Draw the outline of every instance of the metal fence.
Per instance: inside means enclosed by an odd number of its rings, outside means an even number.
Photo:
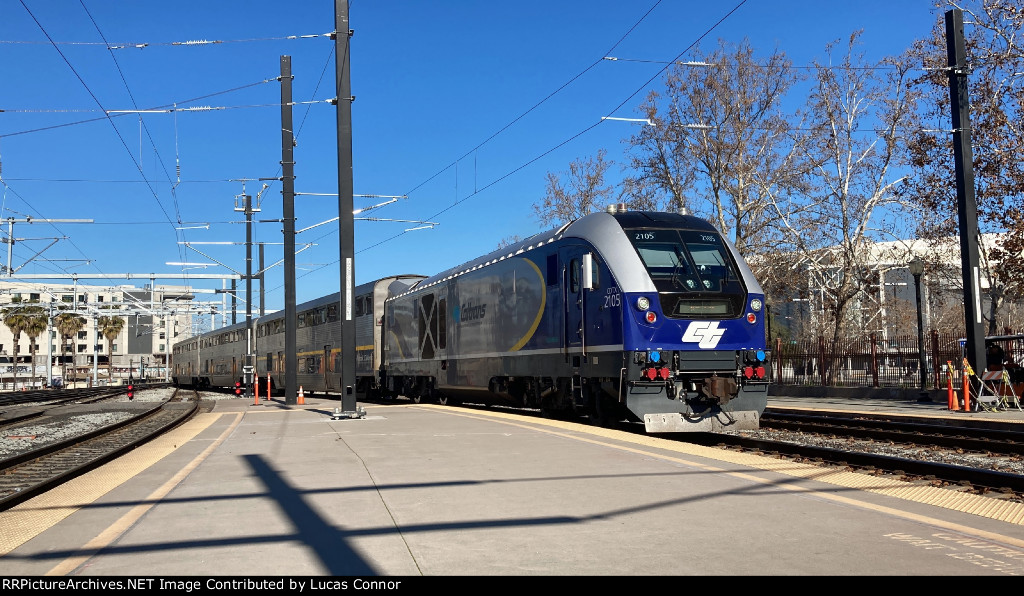
[[[919,343],[917,336],[907,336],[880,338],[873,335],[866,339],[841,340],[833,342],[822,337],[812,340],[785,341],[777,339],[774,346],[772,382],[783,385],[813,385],[843,387],[881,387],[914,388],[921,387]],[[963,373],[963,336],[933,332],[925,340],[925,387],[930,388],[946,388],[951,379],[954,389],[961,389]],[[1024,335],[1009,334],[986,338],[986,344],[996,343],[1002,347],[1007,361],[1013,363],[1024,363]],[[1024,367],[1019,372],[1024,375]]]

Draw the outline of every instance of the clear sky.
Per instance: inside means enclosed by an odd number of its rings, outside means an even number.
[[[8,218],[92,219],[93,223],[14,223],[13,276],[28,273],[107,274],[109,279],[81,281],[91,285],[147,284],[149,280],[123,280],[114,274],[245,273],[245,225],[237,195],[261,195],[256,221],[282,217],[281,182],[257,180],[281,176],[280,58],[290,55],[293,75],[297,231],[337,217],[337,179],[335,86],[334,1],[190,0],[167,2],[92,0],[0,0],[0,208],[0,235],[8,242]],[[593,156],[602,148],[619,164],[632,122],[600,119],[637,117],[636,107],[650,90],[662,89],[664,63],[684,58],[695,43],[710,50],[720,38],[734,43],[747,39],[759,54],[781,49],[799,66],[824,57],[825,46],[863,28],[863,50],[870,60],[899,53],[928,32],[940,14],[929,0],[735,0],[693,2],[686,0],[574,0],[498,2],[482,0],[350,0],[354,205],[358,209],[405,197],[357,216],[399,221],[355,220],[356,284],[394,273],[434,274],[494,250],[502,239],[541,232],[531,207],[544,195],[546,172],[565,172],[572,160]],[[338,225],[335,221],[298,234],[296,268],[298,302],[339,291]],[[282,260],[282,224],[264,221],[253,226],[253,241],[265,243],[265,265]],[[283,309],[283,265],[267,271],[266,309]],[[221,289],[222,281],[160,279],[156,283]],[[166,263],[212,263],[204,269]],[[0,262],[7,263],[7,244],[3,244]]]

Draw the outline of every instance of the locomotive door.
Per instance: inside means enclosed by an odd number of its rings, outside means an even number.
[[[563,345],[567,362],[571,352],[579,351],[581,355],[585,355],[586,342],[585,307],[585,295],[582,270],[583,256],[586,252],[585,246],[571,246],[562,250],[560,256],[564,265],[563,272],[563,300],[564,316]],[[578,362],[572,365],[578,366]]]

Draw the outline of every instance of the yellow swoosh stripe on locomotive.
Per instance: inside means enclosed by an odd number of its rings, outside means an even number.
[[[650,433],[756,428],[766,404],[770,354],[766,348],[764,297],[761,287],[735,248],[708,221],[687,215],[616,210],[596,213],[421,281],[385,303],[385,324],[389,331],[383,354],[385,393],[446,402],[459,401],[539,408],[557,416],[582,412],[601,422],[629,419],[643,422]]]
[[[685,215],[612,209],[605,213],[595,213],[431,277],[396,276],[356,287],[357,389],[360,394],[454,403],[459,401],[538,408],[558,417],[583,413],[602,423],[625,419],[643,422],[648,432],[677,432],[756,428],[766,403],[770,356],[766,344],[763,290],[735,248],[705,220]],[[297,306],[298,382],[307,391],[336,391],[340,381],[340,326],[328,309],[337,307],[338,293]],[[195,359],[192,350],[174,348],[174,380],[230,387],[239,376],[229,372],[244,352],[244,342],[232,352],[232,333],[244,336],[244,322],[182,343],[206,345],[206,359]],[[283,322],[281,312],[257,320],[257,367],[263,383],[269,370],[273,387],[283,386]],[[202,366],[215,374],[194,375]]]

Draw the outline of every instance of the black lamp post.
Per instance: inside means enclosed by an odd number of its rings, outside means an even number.
[[[925,365],[926,357],[923,335],[923,315],[921,305],[921,296],[920,283],[921,277],[924,271],[924,263],[917,255],[908,263],[908,269],[914,278],[917,316],[919,359],[920,387],[923,393],[926,387],[926,382]]]

